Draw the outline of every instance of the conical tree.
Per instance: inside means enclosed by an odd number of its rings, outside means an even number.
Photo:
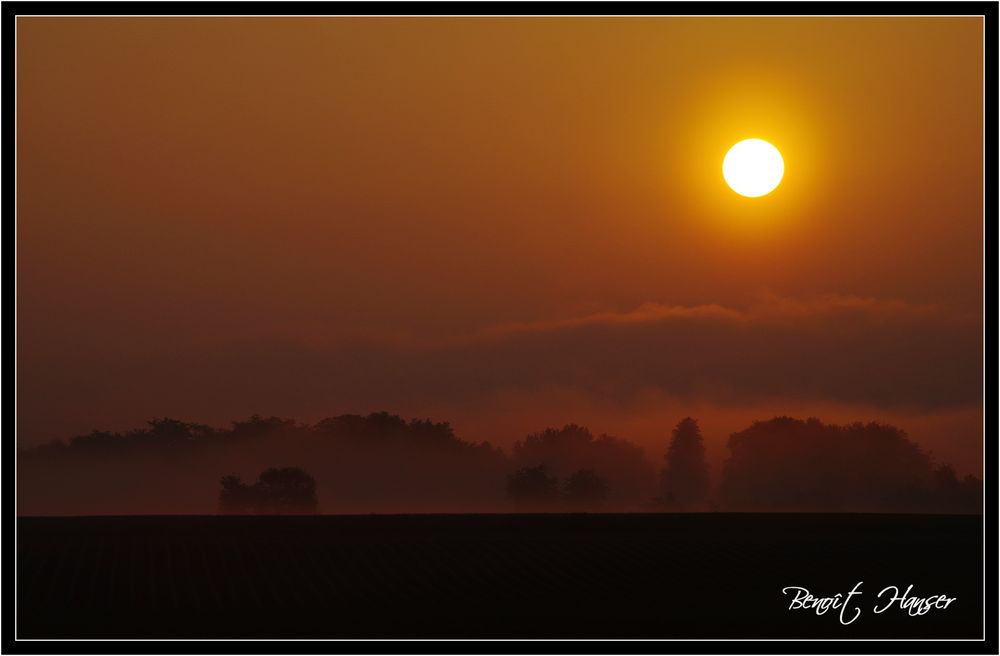
[[[666,467],[662,473],[662,491],[664,503],[673,509],[693,509],[702,506],[707,499],[709,491],[709,477],[703,441],[697,421],[688,417],[679,422],[673,431],[672,438],[666,456]]]

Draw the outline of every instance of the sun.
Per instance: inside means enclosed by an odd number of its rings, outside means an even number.
[[[722,167],[724,180],[736,193],[746,197],[759,197],[768,194],[778,186],[784,174],[784,161],[778,149],[768,142],[761,139],[751,138],[739,142],[732,146],[724,158]]]

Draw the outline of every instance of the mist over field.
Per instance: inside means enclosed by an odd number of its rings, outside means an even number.
[[[937,462],[896,427],[872,422],[841,426],[782,417],[756,422],[729,437],[727,457],[719,468],[709,465],[698,421],[688,418],[679,422],[659,453],[651,453],[625,439],[592,432],[573,423],[527,435],[506,451],[489,443],[462,440],[448,423],[405,419],[385,412],[366,415],[340,415],[309,425],[286,419],[254,416],[221,429],[169,419],[152,420],[147,427],[122,433],[99,432],[20,451],[18,514],[212,514],[226,511],[221,487],[245,491],[260,471],[294,468],[313,481],[316,503],[307,512],[338,513],[498,512],[521,511],[692,511],[725,510],[788,511],[979,512],[981,479],[958,475],[948,463]],[[252,503],[237,512],[261,512]]]

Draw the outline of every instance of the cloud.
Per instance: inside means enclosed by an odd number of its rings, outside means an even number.
[[[915,306],[900,301],[835,295],[802,299],[765,295],[743,309],[716,305],[676,306],[648,303],[626,312],[606,312],[543,321],[492,326],[459,338],[390,340],[358,339],[320,348],[283,337],[265,343],[238,345],[211,355],[212,368],[238,388],[262,385],[277,395],[292,389],[307,397],[346,399],[376,405],[411,399],[450,400],[454,405],[504,390],[571,389],[624,401],[645,390],[656,390],[674,397],[733,404],[775,399],[926,408],[949,407],[976,402],[981,394],[981,334],[977,320],[930,306]]]
[[[401,362],[409,361],[417,370],[437,372],[428,378],[444,385],[459,380],[460,390],[485,392],[494,387],[523,387],[554,385],[602,393],[621,398],[652,387],[676,396],[740,402],[767,397],[930,407],[967,403],[979,398],[981,341],[977,322],[930,306],[912,306],[900,301],[840,296],[795,299],[767,296],[743,309],[710,305],[687,307],[648,303],[630,312],[593,314],[582,317],[500,326],[484,330],[473,338],[415,354],[398,353]]]
[[[836,295],[798,299],[767,295],[742,308],[713,305],[681,306],[648,303],[631,310],[492,326],[458,338],[422,339],[357,338],[324,345],[290,334],[238,339],[209,347],[185,345],[137,359],[112,351],[77,354],[77,358],[94,358],[93,364],[74,361],[74,378],[44,379],[27,370],[20,375],[19,409],[28,428],[34,419],[55,429],[64,424],[87,430],[121,418],[129,426],[153,416],[171,415],[204,421],[227,420],[254,412],[284,414],[306,419],[337,413],[386,409],[421,414],[421,408],[472,408],[489,398],[525,398],[554,388],[624,407],[638,397],[652,393],[685,404],[710,404],[717,407],[766,404],[770,407],[846,404],[891,410],[927,411],[979,405],[981,397],[982,335],[980,318],[952,313],[945,308],[912,305],[899,301]],[[53,411],[46,399],[73,399]]]
[[[688,306],[666,305],[652,302],[644,303],[634,310],[623,312],[603,312],[568,318],[532,322],[500,324],[482,329],[476,336],[482,340],[526,333],[553,332],[587,326],[624,326],[682,320],[701,319],[750,323],[853,313],[884,317],[895,316],[927,317],[942,311],[934,306],[909,304],[899,300],[830,294],[801,299],[783,297],[771,292],[764,292],[746,309],[729,308],[718,304]]]
[[[479,340],[503,338],[525,333],[554,332],[587,326],[624,326],[678,319],[704,318],[726,320],[741,320],[744,316],[739,311],[714,304],[693,306],[670,306],[657,303],[645,303],[634,310],[626,312],[605,312],[570,318],[531,322],[501,324],[485,328],[476,335]]]

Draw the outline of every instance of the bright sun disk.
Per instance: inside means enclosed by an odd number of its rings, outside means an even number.
[[[723,161],[723,176],[728,185],[737,193],[746,197],[758,197],[766,195],[775,189],[781,181],[784,171],[784,164],[782,156],[776,147],[761,139],[752,138],[738,142],[730,148]]]

